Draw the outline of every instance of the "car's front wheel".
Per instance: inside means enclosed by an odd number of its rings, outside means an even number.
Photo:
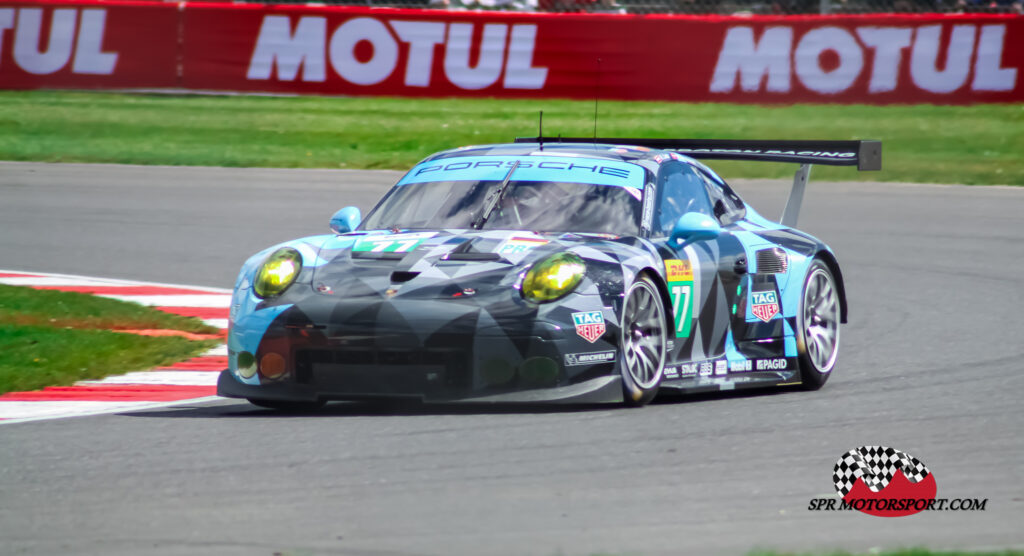
[[[840,304],[838,290],[833,276],[825,263],[818,259],[812,263],[803,287],[800,310],[797,316],[797,347],[800,361],[802,386],[806,389],[815,390],[821,388],[827,380],[836,364],[840,337]]]
[[[620,363],[623,387],[623,396],[626,404],[632,406],[641,406],[651,401],[657,393],[661,381],[666,352],[666,320],[663,302],[654,283],[648,277],[642,277],[630,286],[625,295],[620,322]]]

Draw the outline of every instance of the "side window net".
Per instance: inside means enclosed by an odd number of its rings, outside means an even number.
[[[702,171],[698,170],[700,174],[703,178],[709,195],[714,203],[714,215],[722,225],[727,225],[745,217],[745,205],[738,195],[723,181],[720,183],[712,178]]]

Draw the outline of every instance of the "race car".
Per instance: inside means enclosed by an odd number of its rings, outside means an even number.
[[[566,402],[646,404],[660,392],[687,393],[777,386],[821,387],[834,370],[848,310],[842,274],[835,254],[819,240],[794,228],[811,164],[855,165],[861,170],[881,169],[881,143],[876,141],[757,141],[535,137],[504,144],[463,147],[430,155],[404,175],[363,219],[357,207],[342,208],[329,220],[332,233],[290,241],[254,254],[243,266],[234,287],[228,337],[229,368],[219,376],[218,394],[270,408],[310,408],[334,400],[410,399],[425,402]],[[740,198],[721,177],[697,159],[759,160],[800,163],[781,223],[766,219]]]

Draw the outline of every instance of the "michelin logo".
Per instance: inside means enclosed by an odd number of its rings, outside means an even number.
[[[582,353],[570,353],[564,355],[565,366],[579,366],[611,362],[615,361],[616,351],[609,351]]]

